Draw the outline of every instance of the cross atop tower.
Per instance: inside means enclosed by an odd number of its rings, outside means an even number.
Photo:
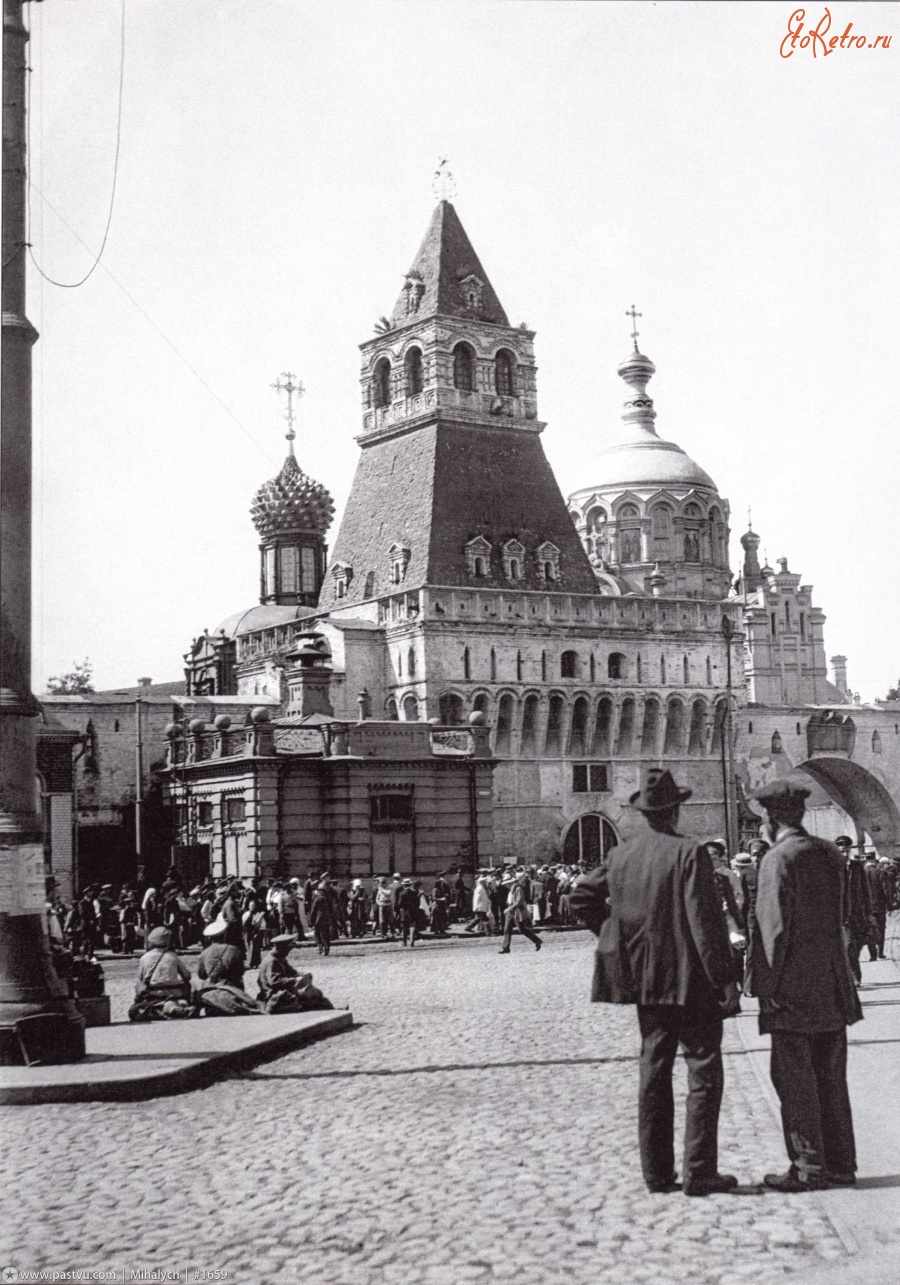
[[[637,353],[638,349],[637,340],[639,333],[636,328],[636,320],[643,315],[635,310],[635,306],[633,303],[631,310],[626,310],[626,314],[632,318],[633,329],[631,335],[634,345],[634,349]]]
[[[435,198],[439,201],[451,201],[456,194],[456,184],[448,165],[448,157],[442,157],[439,162],[437,169],[434,173],[432,187]]]
[[[293,398],[295,394],[298,399],[304,394],[304,388],[302,384],[292,372],[282,372],[280,377],[271,387],[280,393],[284,391],[287,395],[287,409],[284,417],[288,425],[288,432],[286,438],[289,444],[289,453],[293,456],[293,442],[296,436],[294,429],[295,412],[293,405]]]

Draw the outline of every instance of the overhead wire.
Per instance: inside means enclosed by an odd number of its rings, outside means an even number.
[[[145,310],[139,302],[105,264],[100,264],[102,270],[122,292],[180,360],[191,372],[235,424],[266,458],[278,468],[280,464],[246,427],[213,388],[184,355],[157,323]],[[79,242],[83,246],[92,253],[91,249],[62,214],[34,183],[28,182],[41,199]]]
[[[125,22],[126,0],[120,0],[121,10],[120,37],[120,56],[116,137],[112,184],[107,220],[99,250],[92,265],[82,278],[74,282],[59,281],[47,273],[38,261],[30,243],[31,212],[30,205],[30,195],[27,203],[28,223],[29,232],[26,236],[26,245],[31,260],[41,277],[49,283],[59,288],[74,289],[84,285],[91,277],[99,264],[107,243],[111,227],[115,202],[121,145],[121,140],[125,55]],[[28,135],[26,155],[31,156],[30,124],[31,114],[31,76],[28,76],[27,107],[26,106]],[[32,185],[29,181],[29,194]]]

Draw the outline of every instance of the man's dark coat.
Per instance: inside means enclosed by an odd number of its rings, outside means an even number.
[[[572,911],[599,935],[592,991],[593,1001],[647,1005],[679,1005],[697,1009],[717,1008],[723,1000],[723,986],[735,980],[734,965],[719,893],[710,856],[689,838],[649,830],[611,851],[604,865],[590,872],[569,894]]]
[[[849,963],[842,927],[842,909],[845,859],[833,844],[793,828],[770,849],[760,867],[753,949],[747,977],[747,991],[760,999],[760,1031],[784,1030],[808,1033],[837,1031],[863,1017]]]

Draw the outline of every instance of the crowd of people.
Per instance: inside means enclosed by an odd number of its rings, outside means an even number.
[[[833,841],[845,861],[842,906],[843,931],[852,973],[858,986],[861,980],[860,953],[866,947],[871,961],[885,958],[885,937],[887,914],[900,908],[900,862],[884,857],[855,843],[848,835],[840,835]],[[719,838],[708,840],[704,846],[712,861],[732,948],[739,973],[742,977],[751,956],[760,865],[770,846],[764,839],[756,839],[729,861],[725,843]]]
[[[60,899],[54,881],[48,885],[47,916],[51,940],[76,956],[93,957],[98,949],[126,955],[143,950],[154,928],[166,928],[174,951],[203,945],[206,927],[220,916],[229,925],[227,941],[243,950],[249,968],[256,968],[276,935],[289,935],[301,942],[311,935],[321,954],[328,954],[334,940],[377,936],[413,947],[426,931],[437,937],[446,936],[451,924],[462,924],[469,934],[504,934],[507,905],[514,887],[522,888],[515,900],[523,901],[532,924],[572,925],[569,892],[586,868],[566,865],[518,866],[510,862],[498,868],[478,870],[471,886],[464,873],[443,873],[430,881],[395,875],[338,880],[325,873],[306,877],[208,880],[188,889],[175,866],[157,886],[90,884],[67,907]]]

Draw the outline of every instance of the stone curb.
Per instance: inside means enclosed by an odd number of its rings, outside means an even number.
[[[135,1101],[206,1087],[214,1081],[353,1026],[352,1014],[345,1010],[293,1014],[215,1018],[142,1024],[123,1023],[87,1030],[87,1057],[79,1063],[58,1066],[0,1067],[0,1105],[31,1105],[66,1102]]]

